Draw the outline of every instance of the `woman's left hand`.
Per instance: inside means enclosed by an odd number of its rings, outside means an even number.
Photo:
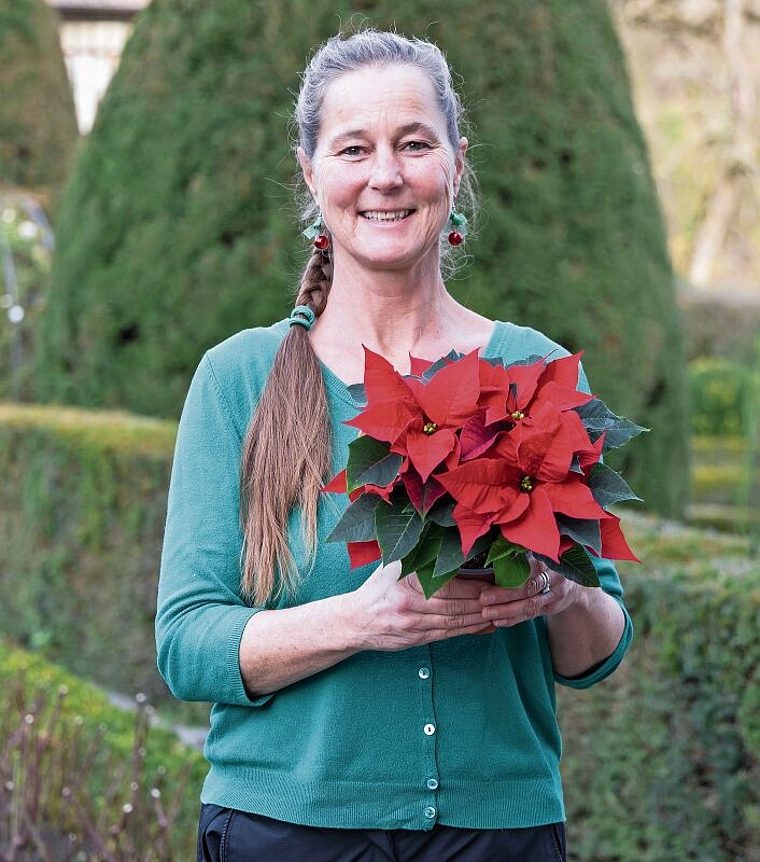
[[[480,593],[480,600],[483,605],[483,617],[498,627],[512,626],[543,615],[554,615],[568,608],[577,598],[577,591],[583,588],[558,573],[548,569],[544,563],[531,558],[531,575],[522,587],[511,589],[506,589],[496,586],[489,586]]]
[[[483,618],[498,628],[513,626],[540,616],[546,616],[549,645],[555,672],[566,677],[580,677],[614,653],[625,628],[625,618],[619,603],[600,588],[586,588],[568,579],[531,558],[531,575],[522,587],[515,589],[503,589],[497,586],[488,586],[480,594]]]

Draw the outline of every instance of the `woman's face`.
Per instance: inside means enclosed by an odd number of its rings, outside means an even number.
[[[467,141],[463,137],[455,151],[448,138],[445,118],[439,109],[431,80],[415,66],[396,64],[369,67],[342,75],[329,85],[324,98],[317,148],[310,162],[301,149],[298,156],[307,182],[332,237],[333,253],[337,262],[345,254],[362,268],[408,270],[429,258],[437,267],[439,235],[449,216],[462,174]]]

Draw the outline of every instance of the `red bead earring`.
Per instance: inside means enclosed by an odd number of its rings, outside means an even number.
[[[450,229],[448,236],[448,241],[450,245],[455,247],[461,244],[467,234],[467,220],[464,215],[453,210],[450,215],[449,221],[448,225]]]
[[[329,236],[324,232],[324,228],[321,212],[318,217],[307,229],[303,231],[304,236],[311,240],[314,246],[318,251],[323,252],[327,250],[329,246]]]

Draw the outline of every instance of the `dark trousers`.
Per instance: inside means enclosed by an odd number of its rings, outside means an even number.
[[[198,862],[566,862],[564,826],[560,823],[526,829],[482,830],[463,829],[437,825],[430,831],[388,830],[353,830],[302,826],[213,805],[203,805],[199,822]]]

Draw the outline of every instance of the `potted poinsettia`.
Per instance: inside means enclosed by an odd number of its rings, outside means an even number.
[[[637,498],[623,478],[602,461],[603,452],[620,446],[645,429],[611,412],[597,397],[577,390],[580,354],[562,358],[536,357],[510,365],[478,356],[477,350],[465,355],[452,353],[432,364],[413,359],[409,376],[402,376],[384,358],[365,348],[364,409],[347,423],[363,432],[349,446],[348,464],[323,490],[348,494],[350,503],[327,540],[346,542],[352,568],[375,561],[401,561],[402,577],[415,571],[428,598],[466,565],[491,566],[496,584],[505,587],[521,586],[530,574],[529,554],[571,579],[587,586],[600,585],[591,557],[636,560],[609,505]]]

